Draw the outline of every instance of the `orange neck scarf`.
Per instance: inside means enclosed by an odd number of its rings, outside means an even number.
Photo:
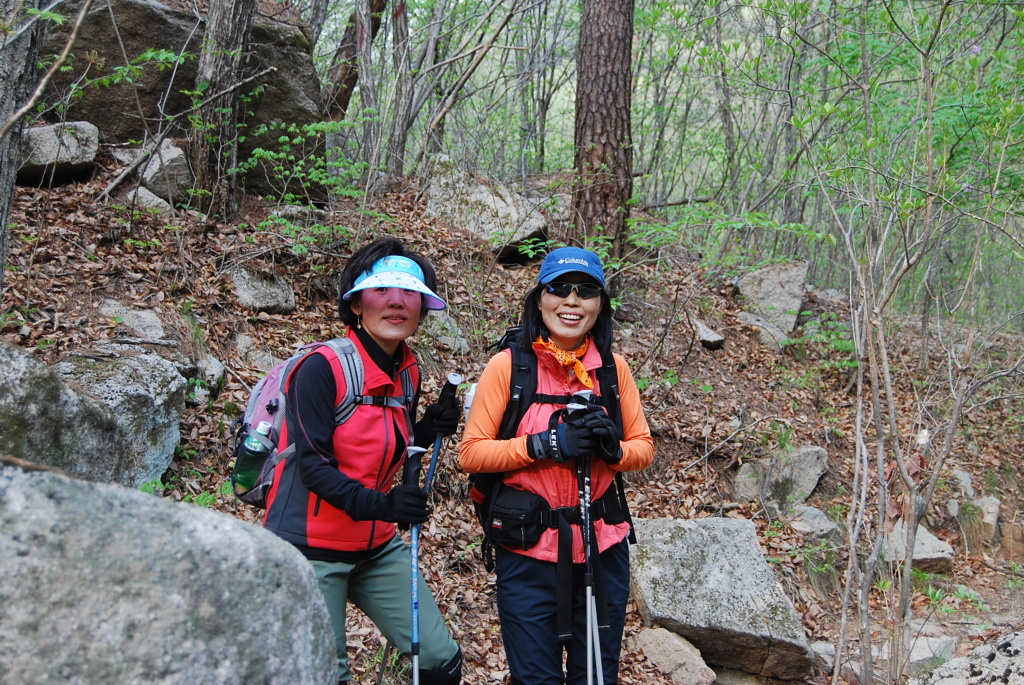
[[[590,389],[594,390],[594,384],[581,360],[588,349],[591,337],[587,336],[580,347],[573,351],[566,351],[559,348],[553,343],[539,336],[533,344],[534,351],[546,350],[551,353],[563,367],[572,368],[580,382]]]

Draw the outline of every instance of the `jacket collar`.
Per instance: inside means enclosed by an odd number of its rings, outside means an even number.
[[[400,343],[394,357],[389,356],[372,338],[365,330],[348,327],[345,336],[351,338],[363,358],[371,360],[372,364],[364,365],[367,389],[381,387],[392,384],[400,372],[417,362],[411,349],[404,341]]]

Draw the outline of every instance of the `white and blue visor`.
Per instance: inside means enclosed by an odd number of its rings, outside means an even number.
[[[370,270],[363,273],[357,277],[352,288],[342,296],[344,300],[351,300],[354,294],[358,291],[366,289],[382,287],[389,288],[393,287],[418,292],[424,295],[425,308],[429,310],[442,310],[447,308],[447,304],[424,284],[424,273],[419,265],[409,258],[398,256],[387,256],[374,263]]]

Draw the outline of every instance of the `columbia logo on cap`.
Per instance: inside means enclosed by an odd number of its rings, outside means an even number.
[[[583,259],[575,258],[565,258],[558,260],[558,264],[579,264],[585,266],[590,266],[589,262]]]

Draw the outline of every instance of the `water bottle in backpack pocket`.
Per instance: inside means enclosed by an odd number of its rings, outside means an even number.
[[[267,491],[272,483],[272,472],[278,461],[276,449],[271,439],[272,425],[266,421],[261,421],[254,430],[250,427],[244,426],[238,432],[234,454],[235,461],[230,477],[234,493],[242,501],[257,507],[265,507]]]

